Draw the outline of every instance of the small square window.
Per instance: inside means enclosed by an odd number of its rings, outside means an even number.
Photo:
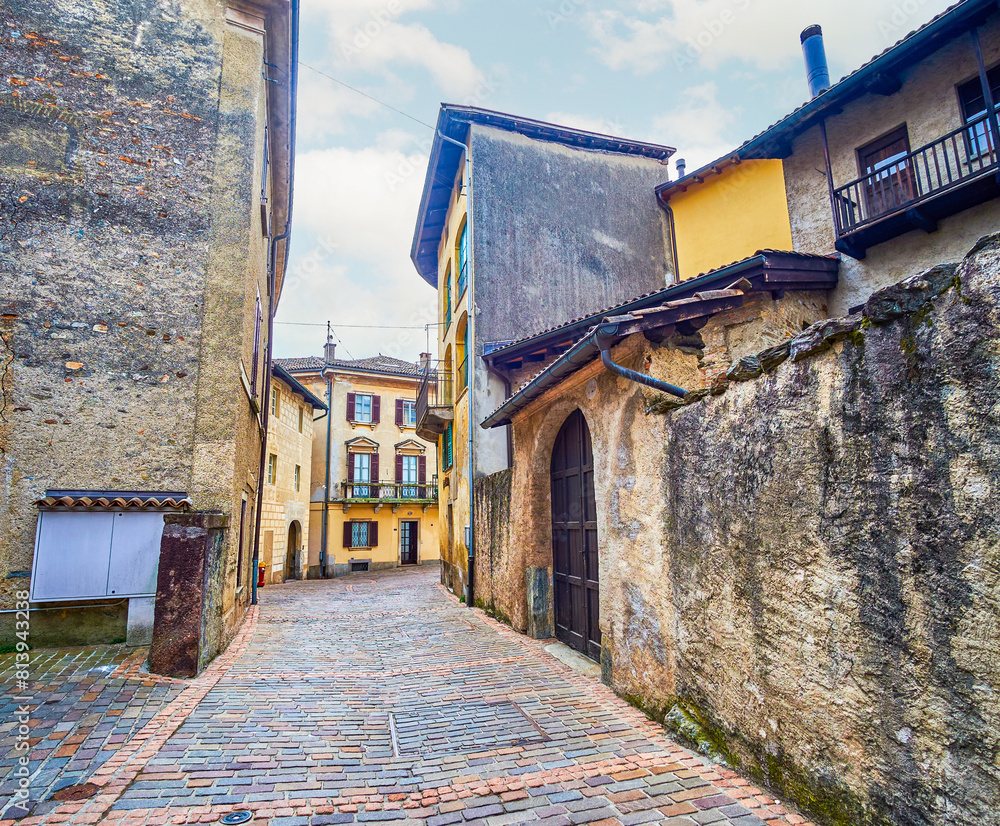
[[[267,480],[268,484],[274,485],[276,483],[277,467],[277,456],[274,454],[270,454],[268,460]]]

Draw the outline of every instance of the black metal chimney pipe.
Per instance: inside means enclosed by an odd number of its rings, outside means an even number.
[[[811,25],[801,32],[800,36],[806,68],[811,97],[815,97],[831,86],[821,26],[817,25]]]

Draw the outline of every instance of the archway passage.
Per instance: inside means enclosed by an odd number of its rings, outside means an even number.
[[[300,547],[301,536],[299,523],[294,521],[289,525],[286,549],[286,556],[284,576],[285,580],[296,579],[296,554]]]
[[[552,530],[555,624],[557,638],[596,661],[600,659],[601,635],[599,624],[599,566],[593,455],[589,429],[581,412],[577,410],[566,419],[555,441],[551,465]]]

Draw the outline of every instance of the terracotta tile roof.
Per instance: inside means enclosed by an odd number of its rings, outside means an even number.
[[[98,509],[125,509],[136,510],[168,508],[186,510],[194,505],[192,500],[184,493],[94,492],[49,491],[46,496],[33,502],[41,508]]]
[[[290,372],[317,371],[322,370],[324,363],[323,359],[316,357],[305,357],[301,358],[294,358],[274,359],[274,362]]]
[[[319,372],[328,367],[366,372],[417,377],[423,375],[418,364],[379,354],[377,356],[351,360],[338,359],[331,362],[325,362],[322,358],[314,357],[275,359],[274,362],[290,373],[301,372]]]

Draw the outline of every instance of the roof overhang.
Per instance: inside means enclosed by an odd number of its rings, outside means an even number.
[[[830,116],[840,113],[846,105],[866,94],[891,95],[901,88],[899,73],[933,53],[955,38],[981,23],[998,9],[997,0],[965,0],[952,6],[892,46],[729,154],[706,165],[675,181],[665,183],[656,189],[658,198],[665,204],[675,192],[690,188],[735,162],[750,159],[785,159],[791,155],[793,139]]]
[[[312,407],[324,410],[328,410],[327,404],[309,390],[290,374],[291,373],[276,362],[272,362],[272,374],[287,384],[295,394],[301,395],[306,402],[312,405]]]
[[[441,136],[467,145],[471,125],[476,124],[522,135],[536,140],[560,144],[583,150],[644,157],[662,162],[666,161],[677,151],[672,147],[637,141],[561,126],[543,121],[475,107],[443,104],[439,112],[436,130],[431,149],[411,250],[411,259],[422,278],[433,287],[437,287],[438,250],[443,233],[453,190],[463,158],[463,150]]]
[[[717,289],[730,283],[737,277],[747,278],[756,291],[807,290],[830,290],[837,285],[839,261],[837,257],[808,255],[783,251],[763,250],[750,257],[605,310],[576,320],[529,338],[496,348],[483,357],[490,367],[497,370],[514,370],[533,362],[541,362],[566,352],[585,332],[608,316],[626,314],[660,305],[664,302],[692,296],[701,291]]]
[[[562,355],[523,386],[480,424],[485,429],[511,424],[514,416],[547,391],[600,356],[599,338],[605,341],[618,341],[640,332],[655,340],[691,333],[701,326],[700,321],[741,306],[752,295],[762,293],[779,294],[786,290],[830,290],[837,285],[839,262],[837,258],[768,251],[675,286],[643,299],[642,306],[629,305],[627,309],[619,308],[602,319],[592,319],[583,337],[571,344]],[[530,347],[529,342],[522,342],[521,348]],[[799,262],[797,267],[789,265],[794,261]]]

